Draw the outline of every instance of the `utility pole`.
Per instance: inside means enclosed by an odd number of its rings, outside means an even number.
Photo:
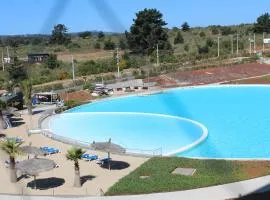
[[[264,36],[265,33],[263,31],[263,47],[262,52],[264,53],[265,48],[264,44],[264,40],[265,34]]]
[[[251,57],[251,38],[249,33],[249,51]]]
[[[218,58],[220,55],[220,37],[218,35]]]
[[[6,49],[7,47],[7,54],[8,60],[10,58],[9,54],[9,50],[7,45]]]
[[[231,54],[233,55],[234,54],[233,45],[233,35],[231,35]]]
[[[5,69],[4,59],[3,50],[2,52],[2,66],[3,72]]]
[[[74,82],[75,80],[75,72],[74,63],[74,59],[72,55],[72,77]]]
[[[237,49],[236,52],[238,56],[239,53],[239,34],[237,34]]]
[[[116,58],[117,62],[117,67],[118,79],[120,79],[120,75],[119,62],[120,58],[119,57],[119,51],[118,46],[116,50],[117,52]]]
[[[159,47],[157,43],[157,51],[156,49],[157,53],[157,66],[159,66]]]
[[[254,53],[256,53],[256,36],[254,32]]]

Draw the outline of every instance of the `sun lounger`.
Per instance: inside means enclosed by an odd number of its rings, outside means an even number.
[[[88,161],[97,160],[98,158],[98,156],[97,155],[89,154],[83,154],[82,157],[82,159],[84,159]]]
[[[55,154],[60,152],[59,149],[54,148],[50,147],[41,147],[41,148],[45,153],[50,155],[51,154]]]
[[[97,164],[102,165],[107,164],[110,160],[111,162],[111,158],[107,157],[105,158],[99,159],[97,160]]]

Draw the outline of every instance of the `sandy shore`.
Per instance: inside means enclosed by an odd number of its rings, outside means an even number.
[[[80,163],[81,177],[86,177],[89,179],[83,184],[82,188],[73,188],[74,170],[73,162],[67,160],[65,156],[66,151],[70,146],[50,139],[41,135],[33,135],[29,137],[27,136],[26,125],[31,128],[36,128],[40,114],[36,114],[30,117],[26,114],[22,115],[22,124],[16,127],[4,130],[4,133],[8,136],[21,136],[25,141],[23,145],[27,145],[31,142],[33,146],[39,147],[46,146],[56,147],[60,149],[61,153],[49,156],[46,157],[53,160],[60,166],[51,171],[42,173],[36,179],[47,179],[48,185],[52,185],[48,181],[53,177],[57,178],[61,182],[60,186],[44,190],[35,190],[26,186],[29,182],[33,181],[33,177],[25,178],[20,179],[17,183],[11,183],[9,179],[9,172],[3,162],[8,159],[7,155],[0,151],[0,173],[1,177],[0,186],[0,193],[5,194],[43,195],[87,195],[94,196],[99,195],[100,188],[105,192],[115,183],[120,179],[130,173],[147,160],[147,158],[143,158],[128,156],[112,155],[112,159],[115,161],[123,161],[129,164],[128,167],[120,170],[116,169],[110,171],[107,169],[102,168],[94,161],[89,162],[81,160]],[[87,152],[96,154],[100,157],[105,157],[106,153],[91,151]],[[27,159],[27,155],[22,155],[17,157],[17,160],[22,160]],[[46,180],[42,182],[46,183]]]

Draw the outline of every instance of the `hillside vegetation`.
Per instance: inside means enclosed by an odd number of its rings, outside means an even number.
[[[132,75],[136,78],[143,78],[147,76],[153,76],[180,68],[187,65],[192,66],[202,62],[209,64],[214,61],[240,56],[249,56],[250,46],[250,40],[256,32],[256,51],[261,50],[263,33],[270,30],[269,24],[264,25],[264,22],[270,19],[268,14],[260,16],[255,24],[245,24],[230,26],[189,27],[187,21],[180,27],[175,27],[171,29],[166,28],[166,23],[162,18],[162,14],[155,9],[146,9],[137,13],[137,18],[131,27],[129,32],[118,34],[88,31],[70,34],[64,24],[59,24],[54,27],[51,35],[2,36],[0,42],[3,47],[4,57],[7,57],[7,48],[11,59],[11,64],[5,63],[6,70],[0,73],[0,87],[10,89],[16,84],[27,78],[31,80],[33,85],[46,83],[57,80],[63,80],[72,78],[72,73],[71,60],[73,55],[75,66],[75,73],[77,77],[95,76],[89,82],[100,81],[101,77],[106,80],[114,80],[117,70],[117,61],[119,61],[119,67],[121,72],[122,78]],[[29,64],[26,56],[30,53],[49,53],[50,57],[45,63],[37,64]],[[218,58],[218,37],[219,39],[220,55]],[[117,47],[119,50],[119,57],[117,57],[116,51]],[[254,51],[252,43],[251,49],[253,54]],[[157,60],[157,47],[159,55]],[[141,33],[137,30],[143,30]],[[86,82],[80,82],[81,85]],[[151,29],[148,27],[156,27]],[[152,20],[145,20],[147,18]]]

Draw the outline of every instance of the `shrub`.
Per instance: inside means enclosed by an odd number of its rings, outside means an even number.
[[[69,109],[80,105],[83,103],[77,102],[79,101],[70,100],[69,101],[65,101],[64,106],[68,107],[66,108]]]
[[[58,79],[61,80],[67,79],[69,76],[69,74],[68,73],[64,71],[60,71],[59,73],[58,71]]]
[[[115,49],[115,43],[109,39],[110,40],[106,40],[104,43],[104,50],[111,50]]]
[[[101,47],[100,43],[98,42],[96,42],[94,46],[95,49],[100,49]]]
[[[187,53],[189,50],[189,45],[187,44],[185,46],[184,44],[184,49]]]
[[[78,74],[84,76],[89,75],[87,74],[95,73],[93,74],[97,73],[96,66],[96,62],[92,60],[88,61],[85,61],[87,62],[81,63],[78,67]]]
[[[223,35],[228,35],[236,33],[235,32],[231,27],[227,26],[224,26],[220,28],[222,36]]]
[[[85,32],[81,32],[77,35],[80,37],[84,39],[86,39],[91,38],[92,34],[92,32],[88,31],[83,31]]]
[[[53,84],[52,87],[53,90],[59,90],[64,89],[63,85],[60,83],[55,83],[57,84]]]
[[[210,51],[209,50],[208,46],[204,45],[205,46],[199,46],[198,49],[198,53],[201,54],[206,54]]]
[[[70,49],[78,49],[82,47],[77,43],[73,42],[72,42],[68,44],[67,48]]]
[[[205,32],[201,31],[199,34],[200,37],[205,37],[206,36]]]
[[[91,83],[88,83],[84,85],[83,88],[84,90],[88,89],[91,93],[94,89],[96,87]]]
[[[57,55],[55,54],[50,54],[48,58],[46,59],[45,63],[45,67],[49,68],[50,69],[54,69],[59,67],[60,65],[60,64],[57,59]]]
[[[210,38],[207,38],[206,43],[206,44],[208,47],[212,47],[214,45],[214,41]]]
[[[78,86],[86,84],[84,83],[86,82],[82,79],[76,79],[78,80],[74,80],[74,85]]]
[[[219,29],[215,26],[214,25],[211,29],[212,35],[216,35],[219,34]]]
[[[174,40],[174,44],[183,44],[184,43],[184,39],[180,31],[178,31],[176,36]]]

